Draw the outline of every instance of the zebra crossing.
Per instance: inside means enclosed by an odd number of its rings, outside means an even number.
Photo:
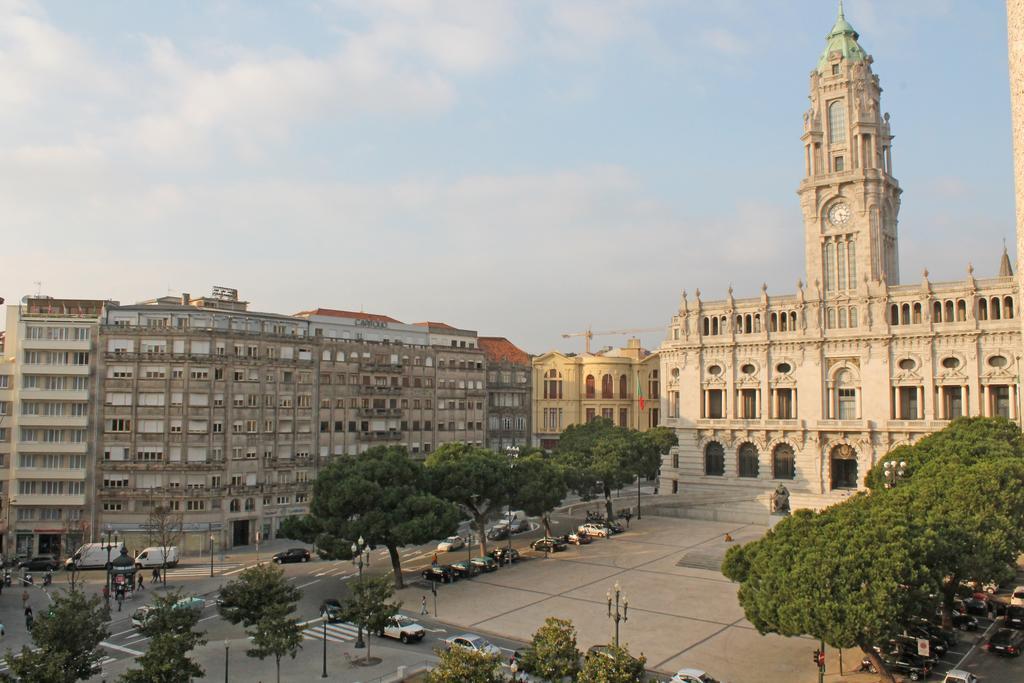
[[[358,629],[355,625],[345,622],[327,623],[327,631],[326,638],[329,642],[342,643],[356,640]],[[313,622],[307,622],[307,627],[302,631],[303,639],[308,640],[322,641],[324,637],[324,626],[322,622],[314,625]]]
[[[195,565],[181,565],[166,570],[168,579],[210,576],[210,564],[197,564]],[[214,564],[214,574],[219,575],[226,574],[242,567],[242,563],[234,562],[230,562],[224,563],[218,562]]]

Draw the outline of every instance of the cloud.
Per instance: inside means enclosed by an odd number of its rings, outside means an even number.
[[[747,41],[741,38],[733,32],[722,28],[712,28],[704,31],[701,35],[700,42],[714,51],[726,56],[733,57],[738,57],[743,56],[749,53],[750,47]]]

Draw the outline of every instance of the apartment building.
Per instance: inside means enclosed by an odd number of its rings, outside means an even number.
[[[437,445],[449,442],[463,442],[484,447],[487,403],[485,356],[478,343],[478,336],[475,331],[459,329],[440,322],[421,322],[414,324],[427,330],[430,347],[435,351],[435,422],[433,436]]]
[[[6,332],[0,332],[0,556],[7,556],[7,542],[9,523],[10,466],[12,441],[11,436],[14,405],[12,401],[14,365],[14,357],[9,355],[6,350]]]
[[[488,397],[487,447],[492,450],[503,452],[512,447],[525,447],[530,445],[531,427],[532,366],[530,356],[504,337],[479,337],[478,344],[485,354],[486,382]]]
[[[3,361],[0,365],[0,402],[5,403],[0,420],[0,441],[5,463],[4,554],[65,553],[89,536],[91,529],[88,512],[93,500],[94,424],[90,399],[95,387],[95,331],[104,306],[109,302],[99,300],[61,299],[39,296],[24,298],[20,304],[8,306]]]

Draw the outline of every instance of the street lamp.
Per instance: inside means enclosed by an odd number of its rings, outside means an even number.
[[[230,644],[228,640],[224,640],[225,656],[225,670],[224,668],[225,675],[224,679],[225,683],[229,683],[229,648]]]
[[[516,459],[518,458],[520,450],[518,446],[513,445],[506,448],[506,452],[510,458],[510,484],[514,487],[514,470],[516,466]],[[512,541],[511,543],[512,530],[511,497],[510,498],[507,507],[508,525],[507,529],[508,535],[507,537],[508,541],[507,545],[509,553],[508,554],[511,558]]]
[[[894,488],[901,479],[906,476],[907,463],[904,461],[897,462],[893,461],[886,461],[883,465],[883,474],[885,481],[884,485],[886,489]]]
[[[212,531],[212,523],[209,524],[210,533],[209,537],[210,543],[210,577],[213,578],[214,576],[214,549],[215,537]]]
[[[113,542],[117,543],[117,537],[110,523],[108,523],[105,528],[106,544],[105,548],[107,553],[106,572],[106,586],[109,594],[111,586],[111,561],[110,557],[112,546],[111,540],[113,537]],[[109,597],[108,599],[108,606],[109,604]]]
[[[327,669],[327,623],[328,619],[327,614],[325,611],[322,627],[322,646],[323,650],[322,661],[322,678],[328,678]]]
[[[614,621],[615,625],[615,629],[614,646],[619,647],[619,627],[620,621],[627,621],[628,604],[628,600],[621,592],[620,584],[616,582],[613,587],[614,593],[614,613],[612,609],[613,603],[613,595],[611,590],[607,594],[608,617]],[[621,597],[621,612],[620,609],[620,595]]]
[[[365,556],[365,565],[369,567],[370,551],[361,535],[356,542],[352,544],[351,549],[353,556],[353,564],[358,566],[359,579],[361,582]],[[365,648],[365,643],[362,636],[362,625],[358,624],[357,639],[354,645],[355,648]]]

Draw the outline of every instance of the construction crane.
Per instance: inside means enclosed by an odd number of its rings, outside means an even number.
[[[636,328],[632,328],[619,330],[603,331],[594,332],[589,326],[586,331],[562,334],[562,338],[585,337],[585,347],[586,353],[590,354],[590,343],[594,335],[600,336],[647,332],[664,331],[666,327]]]

